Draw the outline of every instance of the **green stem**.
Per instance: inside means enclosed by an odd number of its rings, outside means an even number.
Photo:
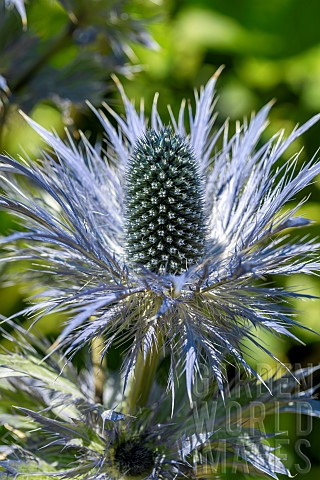
[[[2,106],[0,104],[0,145],[1,151],[3,150],[2,145],[3,130],[4,130],[6,115],[7,115],[7,111],[8,109],[4,99]]]
[[[17,80],[10,85],[11,90],[12,94],[17,92],[30,82],[35,74],[57,53],[70,41],[74,32],[78,25],[70,21],[64,30],[41,56],[36,59],[35,63],[28,67]]]
[[[159,362],[161,347],[162,343],[160,334],[156,334],[156,339],[151,348],[144,359],[142,351],[138,355],[135,367],[135,377],[131,386],[128,398],[128,406],[129,412],[132,416],[142,407],[146,406],[155,377],[155,375]]]
[[[106,377],[106,370],[107,366],[105,357],[101,361],[101,350],[103,343],[102,337],[98,337],[93,339],[91,344],[92,352],[92,359],[94,380],[95,392],[95,402],[99,403],[103,405],[103,398],[104,388]]]
[[[10,82],[10,96],[18,92],[28,84],[42,67],[48,63],[51,58],[68,44],[72,38],[72,36],[79,23],[74,18],[75,22],[69,21],[64,30],[59,36],[57,36],[53,43],[50,44],[48,48],[40,57],[36,57],[35,62],[29,66],[21,75],[19,78]],[[5,124],[7,114],[9,110],[9,103],[2,106],[0,114],[0,146],[1,146],[3,131]]]

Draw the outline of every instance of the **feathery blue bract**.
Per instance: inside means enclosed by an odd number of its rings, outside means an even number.
[[[255,380],[234,379],[232,386],[225,384],[225,404],[215,384],[198,396],[191,409],[184,395],[178,395],[176,412],[171,417],[171,402],[163,387],[157,386],[147,405],[132,416],[121,413],[119,403],[114,410],[113,400],[106,400],[104,405],[95,402],[93,385],[89,361],[85,371],[78,372],[70,362],[61,372],[63,361],[61,352],[57,352],[44,362],[41,356],[47,349],[48,344],[16,325],[20,346],[13,352],[0,351],[0,397],[0,423],[5,446],[1,451],[0,466],[0,477],[9,478],[22,476],[66,479],[109,480],[120,479],[161,480],[215,478],[218,474],[226,472],[268,475],[277,480],[277,474],[291,475],[277,454],[277,448],[268,444],[271,439],[281,434],[267,433],[264,424],[266,416],[287,412],[320,418],[320,401],[314,399],[313,376],[320,367],[310,367],[280,376],[271,377],[266,381],[270,394]],[[16,337],[6,334],[7,340],[16,344]],[[279,441],[279,446],[288,438],[284,432]],[[117,391],[117,386],[108,384],[108,391]],[[294,377],[301,382],[299,387]]]
[[[26,8],[25,10],[24,0],[5,0],[5,5],[8,9],[9,8],[15,7],[17,10],[21,18],[23,26],[26,27],[27,23]]]
[[[9,246],[8,260],[30,258],[44,279],[43,273],[50,277],[50,286],[43,293],[43,301],[27,309],[25,313],[42,315],[52,311],[70,311],[70,320],[58,340],[69,356],[98,335],[105,335],[104,353],[121,336],[132,339],[126,358],[126,379],[132,370],[139,352],[146,354],[152,348],[157,347],[171,358],[168,382],[173,391],[176,377],[185,371],[188,393],[191,400],[194,377],[206,363],[222,391],[224,378],[223,361],[228,353],[247,370],[252,371],[241,355],[243,339],[265,348],[256,337],[256,327],[294,337],[289,328],[296,324],[281,300],[293,297],[294,293],[264,285],[260,280],[271,274],[291,275],[295,273],[311,274],[319,269],[317,255],[320,245],[310,240],[293,241],[290,235],[277,235],[284,230],[307,225],[309,221],[296,215],[299,205],[286,211],[282,208],[320,172],[320,164],[313,159],[296,172],[298,155],[278,168],[278,161],[290,144],[319,120],[317,115],[285,138],[282,131],[261,146],[257,146],[267,125],[267,118],[271,105],[267,105],[229,137],[227,123],[215,133],[213,109],[216,75],[195,96],[195,112],[188,110],[190,129],[185,128],[185,102],[181,106],[177,121],[169,108],[173,132],[184,140],[193,153],[204,182],[204,194],[207,236],[204,257],[179,275],[153,272],[145,267],[137,271],[126,264],[124,229],[124,188],[128,162],[137,144],[149,129],[159,132],[165,127],[158,113],[155,97],[150,121],[146,119],[142,105],[137,111],[117,81],[125,107],[125,116],[121,117],[105,106],[119,126],[114,128],[104,112],[94,110],[105,129],[108,147],[104,159],[82,134],[82,146],[75,146],[70,137],[66,143],[28,118],[28,122],[44,139],[54,152],[54,157],[45,151],[42,162],[20,161],[1,156],[2,186],[5,192],[0,199],[0,206],[20,216],[26,231],[14,233],[1,241]],[[219,151],[216,144],[220,138],[222,146]]]

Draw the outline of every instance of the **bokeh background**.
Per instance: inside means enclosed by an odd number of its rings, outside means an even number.
[[[221,65],[225,66],[218,82],[217,109],[218,113],[217,126],[230,117],[232,130],[235,121],[248,117],[270,100],[275,100],[266,137],[283,128],[288,132],[298,123],[302,123],[320,111],[320,0],[135,0],[131,1],[99,0],[86,1],[30,0],[26,5],[26,19],[17,12],[23,0],[12,2],[12,9],[6,9],[9,2],[0,1],[0,150],[15,156],[19,154],[36,158],[41,142],[17,113],[20,108],[45,127],[54,129],[63,137],[65,126],[77,142],[79,127],[95,143],[103,142],[101,128],[85,103],[86,98],[96,106],[104,101],[117,111],[121,112],[120,96],[110,75],[116,74],[124,86],[128,96],[138,102],[144,96],[146,112],[150,111],[154,93],[159,92],[158,110],[169,123],[168,103],[176,113],[183,98],[192,98],[194,87],[200,87]],[[315,479],[320,475],[320,424],[314,420],[313,432],[302,437],[308,441],[301,449],[313,465],[309,472],[306,461],[294,448],[299,437],[296,424],[291,417],[282,416],[281,429],[290,431],[290,445],[281,445],[281,453],[289,458],[287,464],[298,478]],[[304,345],[258,333],[265,341],[267,346],[282,362],[305,366],[320,363],[320,338],[306,329],[297,332]],[[7,281],[8,269],[1,266],[0,314],[9,316],[22,309],[29,295],[28,286],[19,284],[19,270],[26,265],[10,267],[11,286]],[[283,162],[302,148],[299,163],[305,162],[315,154],[320,144],[320,125],[316,125],[285,154]],[[315,221],[308,233],[317,237],[320,233],[320,178],[304,193],[311,196],[300,213]],[[299,312],[297,318],[305,326],[319,332],[320,301],[316,300],[305,302],[296,299],[294,306]],[[312,295],[320,296],[320,279],[295,277],[277,279],[278,284],[297,288]],[[57,335],[64,319],[53,316],[38,323],[37,329],[52,339]],[[0,233],[8,233],[17,223],[6,213],[0,212]],[[249,359],[253,366],[272,363],[260,351],[253,351]],[[300,474],[296,464],[306,471]]]

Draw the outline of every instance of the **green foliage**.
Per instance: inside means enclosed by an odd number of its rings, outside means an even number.
[[[265,386],[255,381],[237,379],[226,387],[224,401],[214,384],[196,397],[192,409],[181,393],[186,387],[179,388],[176,408],[172,416],[170,397],[164,393],[167,387],[154,384],[155,389],[147,405],[137,411],[134,417],[108,408],[109,401],[106,397],[103,405],[95,402],[90,360],[83,371],[77,371],[71,363],[65,365],[61,353],[57,351],[44,360],[43,355],[47,348],[47,343],[16,326],[19,331],[19,349],[14,338],[9,336],[17,351],[13,353],[4,352],[0,354],[0,446],[0,477],[30,480],[35,477],[44,480],[52,478],[73,478],[81,480],[148,480],[158,478],[169,479],[207,479],[226,478],[236,465],[238,479],[243,474],[251,477],[269,475],[276,479],[278,472],[287,475],[288,471],[274,452],[273,440],[277,439],[273,432],[265,431],[266,417],[276,418],[281,412],[302,413],[316,417],[320,416],[320,402],[312,398],[314,388],[310,387],[308,380],[320,367],[308,368],[295,372],[296,379],[290,374],[269,378]],[[104,391],[109,394],[118,389],[118,385],[107,380]],[[128,397],[124,395],[119,409],[126,411]],[[282,442],[287,437],[283,433]]]
[[[16,111],[17,107],[30,111],[39,122],[62,133],[64,124],[69,126],[74,135],[78,125],[91,135],[96,126],[87,111],[82,115],[86,98],[96,105],[105,98],[112,102],[110,73],[116,72],[130,76],[138,70],[130,62],[142,63],[146,71],[138,74],[134,83],[124,79],[126,89],[133,98],[145,97],[148,102],[156,89],[165,100],[158,110],[165,116],[167,102],[177,111],[181,96],[187,96],[191,86],[200,84],[223,63],[226,67],[220,86],[219,108],[223,118],[227,115],[236,118],[247,115],[274,97],[277,102],[272,114],[272,122],[275,130],[302,122],[320,109],[320,47],[318,19],[320,15],[320,3],[316,0],[306,3],[301,0],[274,0],[267,2],[252,0],[166,0],[158,7],[147,2],[125,2],[113,0],[90,2],[83,0],[54,1],[44,0],[24,2],[20,0],[4,0],[0,7],[0,148],[16,154],[22,144],[31,156],[36,155],[38,141],[22,123]],[[6,445],[12,438],[23,443],[28,431],[35,427],[35,419],[25,419],[28,409],[47,408],[41,399],[32,400],[28,388],[24,391],[18,389],[19,379],[29,378],[51,392],[55,389],[74,401],[82,395],[73,383],[57,369],[41,363],[34,357],[25,358],[16,353],[12,355],[9,367],[8,356],[0,359],[2,366],[1,387],[2,431]],[[285,343],[274,337],[265,337],[268,347],[284,362],[320,363],[319,342],[306,331],[301,336],[308,345],[297,350],[289,340]],[[56,464],[37,457],[36,461],[25,452],[26,463],[17,460],[18,479],[31,479],[30,469],[41,479],[49,478],[42,472],[57,472]],[[21,309],[21,293],[16,285],[0,291],[1,312],[7,315]],[[317,328],[319,312],[318,304],[297,299],[294,306],[300,310],[300,322],[312,328]],[[291,288],[301,285],[314,295],[319,295],[320,285],[319,280],[290,277],[282,282]],[[151,29],[161,48],[158,52],[144,48],[156,46],[145,29],[142,19],[159,12],[164,16]],[[133,230],[141,232],[137,239],[129,235],[128,251],[131,256],[140,254],[138,243],[144,238],[139,227],[149,229],[148,218]],[[312,472],[303,478],[312,479],[320,474],[316,462],[320,462],[318,441],[316,437],[310,448],[313,464]],[[306,157],[318,147],[319,132],[315,130],[304,137]],[[319,223],[319,187],[317,183],[313,186],[312,212],[304,213]],[[57,334],[57,322],[54,315],[47,324],[39,325],[40,331]],[[159,252],[146,253],[148,261],[156,260],[155,270],[163,269],[164,264]],[[12,221],[1,212],[1,230],[7,232],[12,228]],[[264,360],[254,349],[250,360],[253,365]],[[80,416],[72,402],[65,411]],[[25,410],[12,410],[11,405],[24,405]],[[52,420],[58,417],[54,407],[49,416]],[[143,215],[143,206],[137,202],[138,211]],[[185,260],[179,262],[179,269],[184,270]],[[4,5],[15,7],[5,12]],[[314,226],[315,233],[320,233],[319,227]],[[201,256],[200,240],[197,255]],[[19,271],[14,271],[15,278],[19,278]]]
[[[84,2],[80,0],[65,2],[41,0],[29,4],[27,12],[28,16],[28,28],[24,31],[19,24],[19,19],[8,13],[0,17],[0,52],[2,60],[0,72],[6,80],[10,91],[10,102],[18,103],[24,110],[28,110],[39,101],[48,98],[62,108],[65,101],[83,105],[87,98],[94,103],[99,102],[107,90],[110,73],[117,71],[131,71],[128,64],[129,44],[135,42],[150,47],[155,45],[144,28],[143,23],[124,14],[125,2],[117,0],[102,0],[98,2]]]
[[[45,102],[53,106],[49,119],[58,111],[60,120],[58,129],[62,129],[64,124],[73,126],[75,117],[84,109],[85,101],[89,100],[94,104],[100,103],[111,87],[110,76],[114,71],[131,77],[137,67],[132,65],[133,56],[132,45],[137,44],[149,48],[157,47],[146,28],[147,20],[139,19],[139,15],[130,15],[126,12],[128,2],[124,0],[102,0],[91,2],[80,0],[61,1],[39,0],[27,3],[25,12],[23,0],[11,2],[20,12],[25,28],[21,28],[21,20],[15,9],[3,11],[0,15],[0,151],[14,149],[17,133],[12,139],[12,131],[19,122],[16,112],[19,107],[25,111],[30,111]],[[23,139],[19,136],[18,144],[24,143]],[[56,123],[53,117],[49,123]]]

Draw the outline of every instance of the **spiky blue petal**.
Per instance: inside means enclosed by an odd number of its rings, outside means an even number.
[[[66,143],[31,120],[26,119],[52,149],[54,156],[46,151],[39,162],[1,157],[1,185],[5,193],[0,197],[0,206],[16,214],[26,229],[4,238],[1,243],[8,246],[8,256],[1,261],[31,259],[43,285],[49,279],[38,304],[25,311],[36,318],[50,311],[69,311],[70,320],[56,343],[67,347],[67,353],[71,354],[101,334],[105,340],[103,354],[119,338],[130,338],[130,343],[125,365],[127,379],[133,369],[139,352],[144,351],[144,357],[159,339],[161,354],[170,356],[169,385],[173,391],[175,379],[185,370],[190,401],[194,378],[205,362],[223,391],[225,356],[229,354],[248,371],[252,371],[242,356],[244,339],[273,355],[261,344],[256,328],[294,337],[289,328],[296,325],[286,301],[296,294],[268,286],[263,280],[270,274],[292,275],[296,273],[313,274],[319,270],[319,244],[311,239],[294,240],[291,230],[308,225],[308,220],[297,216],[300,204],[285,208],[320,172],[320,164],[313,158],[301,168],[297,166],[298,154],[283,164],[279,160],[292,142],[318,121],[319,114],[285,138],[282,131],[263,144],[259,144],[271,105],[266,106],[229,137],[227,124],[215,133],[213,112],[215,76],[195,96],[195,111],[188,109],[189,129],[185,127],[185,101],[181,106],[177,120],[170,110],[173,138],[181,138],[188,151],[192,152],[203,183],[206,236],[203,252],[198,254],[177,274],[160,263],[159,270],[150,268],[149,260],[145,258],[139,268],[132,266],[126,252],[126,174],[137,145],[151,130],[161,136],[165,128],[158,112],[155,98],[150,121],[145,116],[142,105],[137,111],[117,82],[126,109],[124,118],[107,108],[119,126],[114,127],[105,113],[95,111],[106,132],[106,158],[82,136],[82,145],[76,146],[69,137]],[[203,233],[199,231],[193,240],[197,242]],[[130,230],[131,246],[134,232]]]
[[[0,353],[0,423],[3,427],[5,442],[12,433],[8,447],[1,449],[0,477],[14,478],[25,474],[46,479],[54,478],[63,479],[69,478],[95,480],[134,479],[145,480],[164,480],[204,478],[215,478],[219,472],[232,471],[239,474],[248,470],[254,474],[267,475],[277,480],[279,474],[291,475],[274,448],[267,443],[276,435],[265,431],[265,416],[283,412],[302,413],[316,417],[320,416],[320,402],[313,398],[315,388],[312,384],[312,376],[320,367],[308,368],[266,380],[268,391],[254,380],[236,380],[232,387],[225,388],[225,404],[216,388],[212,386],[201,394],[190,408],[183,395],[179,397],[176,412],[171,417],[170,397],[162,391],[133,417],[127,416],[113,406],[94,403],[94,393],[83,374],[79,374],[70,363],[61,371],[62,359],[59,351],[44,362],[39,352],[47,350],[47,345],[17,325],[20,347],[18,351]],[[309,379],[311,386],[306,388],[297,387],[296,379],[303,385]],[[15,339],[9,335],[9,341],[16,343]],[[253,411],[255,424],[251,424]],[[12,401],[16,406],[12,412]]]

